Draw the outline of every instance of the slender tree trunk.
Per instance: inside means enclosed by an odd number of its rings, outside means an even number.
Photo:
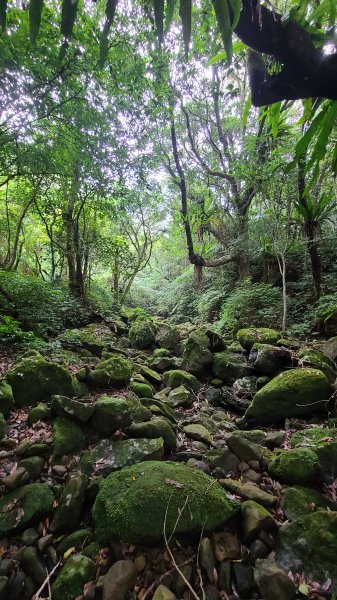
[[[236,263],[239,279],[242,280],[250,278],[251,274],[250,267],[250,261],[248,244],[249,240],[248,227],[248,208],[239,206],[239,217],[238,234],[239,234],[241,250],[238,253],[236,257]]]
[[[282,293],[283,303],[282,326],[282,334],[284,334],[286,330],[287,312],[287,297],[286,274],[286,267],[285,256],[282,252],[282,254],[276,256],[280,273],[282,278]]]

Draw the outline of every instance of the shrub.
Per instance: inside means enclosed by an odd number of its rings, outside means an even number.
[[[22,330],[19,323],[10,316],[0,316],[0,344],[10,344],[17,343],[28,342],[34,339],[34,335],[30,332],[26,332]]]

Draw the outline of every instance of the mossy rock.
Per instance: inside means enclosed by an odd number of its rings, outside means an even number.
[[[159,542],[163,539],[165,515],[166,515],[166,534],[168,538],[173,532],[177,535],[191,534],[197,535],[204,531],[211,531],[227,522],[238,510],[238,504],[230,500],[219,484],[213,479],[203,473],[180,464],[174,463],[150,461],[126,468],[110,475],[102,483],[92,511],[99,542],[103,545],[108,545],[113,541],[123,541],[133,543],[150,544]]]
[[[127,403],[131,414],[132,423],[136,423],[148,421],[152,418],[152,414],[150,410],[143,405],[140,400],[134,394],[129,394],[126,398]]]
[[[130,385],[130,390],[139,398],[152,398],[153,396],[153,392],[151,386],[147,384],[138,382],[131,382]]]
[[[75,548],[75,550],[80,550],[92,542],[94,538],[93,532],[89,529],[81,529],[64,537],[61,542],[57,546],[57,552],[59,556],[63,556],[66,551],[71,548]]]
[[[195,376],[183,370],[178,369],[176,370],[167,371],[164,375],[164,385],[173,389],[183,385],[188,389],[192,389],[194,392],[198,392],[201,385]]]
[[[106,387],[110,386],[118,388],[125,386],[129,383],[133,369],[133,365],[131,361],[120,355],[117,354],[108,359],[100,362],[96,366],[94,370],[90,371],[87,380],[90,385],[100,387]]]
[[[316,453],[312,450],[308,448],[295,448],[297,449],[281,451],[273,458],[268,469],[272,477],[291,484],[312,484],[316,483],[319,477],[319,462]]]
[[[168,400],[173,407],[177,407],[182,406],[182,407],[191,408],[195,399],[194,393],[182,385],[178,387],[171,390],[168,396]]]
[[[51,586],[52,596],[53,600],[75,600],[77,597],[82,596],[84,585],[95,578],[96,568],[95,563],[85,555],[77,554],[70,557],[67,561]]]
[[[72,378],[70,374],[65,368],[58,364],[47,361],[41,356],[32,356],[24,359],[14,365],[6,374],[5,380],[8,382],[12,389],[16,407],[29,406],[33,406],[54,394],[58,394],[65,395],[70,397],[74,395],[74,391]]]
[[[295,447],[310,447],[317,455],[322,476],[325,482],[329,484],[333,483],[337,475],[337,428],[328,428],[315,427],[307,429],[296,431],[290,439],[291,445]]]
[[[119,429],[127,427],[131,424],[131,413],[129,405],[126,399],[122,397],[112,397],[103,395],[96,400],[94,414],[90,421],[91,427],[100,434],[109,436]]]
[[[60,341],[63,348],[76,352],[79,350],[84,350],[88,351],[95,356],[101,357],[104,347],[104,343],[93,336],[92,332],[85,329],[70,329],[72,330],[67,330],[60,334],[57,339]]]
[[[50,516],[53,510],[54,496],[50,489],[46,484],[38,483],[33,483],[19,488],[5,495],[0,498],[0,536],[5,536],[19,532],[36,522],[45,517]]]
[[[140,349],[146,349],[150,347],[154,344],[156,336],[156,326],[151,318],[141,316],[136,319],[133,323],[129,331],[129,339],[131,344],[133,348]]]
[[[269,344],[256,343],[252,348],[249,355],[249,363],[258,374],[274,375],[283,369],[291,367],[293,358],[291,351],[282,347],[273,346]]]
[[[279,422],[286,418],[300,416],[307,416],[324,408],[332,393],[332,389],[328,380],[321,370],[309,368],[293,369],[281,373],[274,378],[256,393],[252,401],[245,414],[245,418],[248,424],[266,424],[275,422]]]
[[[28,417],[28,425],[32,425],[41,420],[42,421],[46,420],[50,415],[50,410],[47,404],[45,403],[40,402],[37,406],[33,407],[29,412]]]
[[[161,460],[164,453],[164,442],[162,437],[154,439],[130,439],[118,441],[102,440],[92,449],[83,454],[80,461],[80,467],[88,476],[99,475],[105,476],[124,467],[148,460]]]
[[[266,344],[274,344],[280,339],[281,335],[278,331],[273,329],[267,328],[245,328],[239,330],[236,335],[237,339],[242,347],[249,353],[255,343]]]
[[[176,448],[177,442],[175,432],[171,423],[164,418],[159,416],[160,417],[154,417],[149,421],[142,423],[133,424],[128,428],[129,434],[133,437],[145,438],[148,439],[163,438],[166,451],[170,451]]]
[[[58,505],[54,513],[49,526],[50,531],[54,534],[58,534],[64,532],[71,531],[75,529],[81,516],[81,511],[84,500],[85,494],[88,484],[88,478],[84,473],[76,472],[71,472],[68,476],[64,489],[58,501]]]
[[[0,411],[4,416],[6,418],[9,416],[10,412],[14,406],[14,401],[13,392],[11,386],[5,381],[0,381]]]
[[[181,367],[188,372],[200,377],[204,376],[208,368],[212,363],[212,354],[209,349],[210,345],[210,341],[205,332],[201,330],[198,330],[191,333],[186,342],[182,358]]]
[[[70,454],[74,452],[78,452],[84,448],[86,444],[86,438],[83,432],[79,426],[73,422],[62,417],[57,417],[53,423],[53,456],[54,460],[64,455]]]
[[[141,364],[136,366],[137,373],[138,373],[145,377],[145,379],[154,385],[158,385],[161,384],[162,380],[162,375],[157,372],[153,369],[144,364]]]
[[[174,326],[166,324],[159,324],[158,329],[155,340],[157,344],[161,346],[160,350],[174,350],[179,343],[181,338],[180,332],[178,328]],[[157,352],[157,354],[154,353],[154,356],[160,356]],[[162,353],[161,356],[165,356]]]
[[[93,404],[68,398],[64,396],[54,395],[52,398],[51,407],[51,411],[54,416],[62,416],[81,423],[87,422],[94,413],[95,409]]]
[[[213,364],[212,368],[214,377],[221,379],[226,385],[233,385],[236,380],[246,377],[252,374],[252,369],[247,364],[243,358],[239,357],[228,351],[215,353],[213,357]]]
[[[5,435],[6,421],[4,416],[1,412],[0,415],[0,442],[4,437]]]
[[[317,368],[321,370],[327,377],[330,383],[334,383],[336,379],[337,375],[333,361],[331,361],[327,355],[320,351],[309,348],[302,348],[298,353],[298,357],[300,361],[303,366],[309,366]]]
[[[279,532],[276,553],[277,560],[286,572],[303,573],[306,579],[323,584],[331,578],[331,586],[328,593],[337,593],[337,565],[336,561],[337,551],[337,512],[329,511],[318,511],[298,518],[281,526]]]
[[[281,507],[287,519],[294,520],[299,517],[309,514],[311,514],[315,511],[320,510],[337,510],[337,503],[333,501],[316,490],[297,485],[285,489],[281,498]]]

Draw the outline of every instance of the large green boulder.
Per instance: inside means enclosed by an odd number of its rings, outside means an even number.
[[[282,421],[286,418],[300,416],[307,416],[324,408],[332,393],[332,389],[328,380],[321,370],[310,368],[305,368],[301,369],[293,369],[281,373],[274,378],[256,393],[252,401],[245,414],[245,418],[248,424],[264,424]]]
[[[252,369],[247,364],[243,357],[235,355],[229,351],[225,351],[223,352],[215,353],[213,357],[213,374],[215,378],[220,378],[226,385],[232,385],[237,380],[243,378],[252,374]]]
[[[303,447],[309,448],[314,451],[318,458],[320,470],[322,476],[326,483],[332,484],[336,477],[337,451],[337,429],[331,428],[312,427],[307,429],[297,431],[290,437],[290,444],[296,448]]]
[[[109,386],[118,388],[126,386],[129,383],[133,369],[133,363],[121,355],[117,354],[112,357],[98,363],[94,370],[90,371],[87,380],[90,385],[100,387],[107,387]]]
[[[86,446],[86,438],[80,427],[75,423],[62,417],[56,417],[53,423],[53,456],[54,460],[61,457],[61,456],[81,451]]]
[[[54,395],[52,397],[51,408],[51,412],[53,416],[58,416],[67,417],[73,420],[80,422],[84,422],[88,421],[93,414],[95,410],[94,405],[90,402],[86,402],[68,398],[64,396]]]
[[[104,347],[104,343],[100,340],[95,338],[90,330],[82,329],[70,329],[72,330],[67,330],[60,334],[57,339],[61,342],[62,347],[75,352],[82,349],[86,350],[96,356],[101,357]]]
[[[332,587],[329,587],[329,593],[337,594],[337,512],[329,511],[318,511],[298,518],[291,522],[286,522],[279,530],[278,541],[276,549],[276,556],[277,560],[286,572],[303,573],[306,579],[323,584],[330,578]]]
[[[249,353],[254,344],[258,343],[265,344],[274,344],[281,338],[281,334],[276,330],[268,328],[246,328],[240,329],[237,333],[237,339],[243,348]]]
[[[319,476],[319,462],[317,456],[314,451],[309,448],[297,448],[292,450],[285,450],[278,453],[272,460],[268,469],[272,477],[291,484],[315,484]]]
[[[132,347],[138,349],[145,349],[150,347],[154,344],[156,335],[156,327],[153,321],[150,317],[145,317],[141,316],[136,319],[133,323],[129,331],[129,339]]]
[[[287,519],[294,520],[299,517],[306,515],[318,510],[337,510],[337,503],[333,501],[316,490],[298,485],[294,485],[283,490],[283,493],[281,499],[281,507]]]
[[[300,364],[304,366],[309,366],[317,368],[321,370],[327,377],[331,384],[335,382],[337,375],[333,361],[323,352],[309,348],[303,348],[298,352],[298,356]]]
[[[19,532],[41,519],[50,515],[53,510],[53,505],[55,498],[48,485],[40,483],[33,483],[19,488],[5,495],[0,498],[0,536],[2,537]]]
[[[113,541],[123,541],[131,543],[150,544],[160,542],[164,536],[164,531],[168,539],[172,535],[197,534],[206,531],[210,531],[224,524],[238,511],[238,504],[231,500],[217,482],[202,472],[177,463],[149,461],[141,463],[132,467],[128,467],[110,475],[102,483],[92,511],[98,539],[102,545],[108,545]]]
[[[13,393],[15,405],[18,407],[36,405],[42,400],[54,394],[59,394],[72,397],[74,394],[73,380],[69,372],[59,364],[47,361],[40,355],[35,355],[23,359],[14,365],[6,374],[5,380],[11,386]]]
[[[120,428],[124,428],[131,424],[131,413],[130,408],[126,399],[122,397],[112,397],[103,395],[96,400],[94,414],[90,421],[90,424],[93,429],[102,435],[111,435]]]
[[[132,424],[129,428],[129,434],[133,437],[152,439],[161,438],[164,440],[165,450],[170,451],[176,448],[177,442],[175,432],[171,423],[165,418],[160,416],[156,416],[149,421],[142,423],[138,423]]]
[[[167,371],[164,375],[164,385],[173,389],[183,385],[188,389],[190,389],[196,392],[200,389],[200,384],[195,376],[181,369],[173,370]]]
[[[0,381],[0,414],[1,412],[6,419],[9,415],[11,410],[14,406],[14,401],[13,392],[11,386],[5,381]]]
[[[292,366],[292,354],[290,350],[286,348],[274,346],[267,344],[256,343],[252,348],[249,355],[249,364],[253,367],[254,371],[260,374],[274,375],[283,369],[288,368]]]
[[[179,343],[181,338],[180,333],[178,328],[172,325],[166,324],[160,324],[157,332],[155,340],[158,345],[165,349],[171,350],[175,350],[176,347]]]
[[[153,392],[152,387],[148,384],[140,382],[134,381],[130,383],[130,390],[139,398],[152,398],[153,396]]]
[[[164,451],[164,440],[160,437],[155,439],[129,439],[117,441],[103,440],[90,450],[84,453],[80,460],[80,467],[88,476],[99,475],[105,476],[124,467],[129,466],[147,460],[159,460],[163,457]]]
[[[200,377],[204,375],[207,369],[212,363],[212,354],[209,349],[210,345],[210,340],[204,331],[200,330],[196,330],[190,334],[185,345],[184,351],[183,353],[181,367],[188,372]]]
[[[96,565],[92,560],[85,556],[80,554],[76,554],[68,559],[51,587],[52,595],[53,600],[74,600],[82,595],[84,585],[95,578],[96,570]]]

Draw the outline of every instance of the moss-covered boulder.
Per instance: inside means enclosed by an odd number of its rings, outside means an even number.
[[[190,389],[196,392],[200,389],[200,384],[195,376],[181,369],[174,370],[168,371],[164,374],[164,385],[173,389],[183,385],[188,389]]]
[[[132,347],[138,349],[146,349],[150,347],[154,344],[156,336],[156,327],[153,321],[150,317],[139,316],[133,323],[129,331],[129,339]]]
[[[53,510],[53,505],[55,498],[48,485],[40,483],[33,483],[19,488],[5,495],[0,498],[0,536],[5,536],[19,532],[41,519],[50,515]]]
[[[4,416],[3,413],[0,413],[0,441],[4,438],[5,434],[6,421]]]
[[[130,408],[126,399],[122,397],[112,397],[103,395],[96,400],[94,414],[90,421],[90,424],[93,429],[102,435],[111,435],[120,428],[125,428],[131,424],[131,413]]]
[[[214,377],[221,379],[226,385],[232,385],[237,380],[248,376],[252,374],[252,369],[247,364],[243,357],[234,354],[229,351],[215,353],[213,357],[213,364],[212,368]]]
[[[311,514],[315,511],[322,510],[337,510],[337,503],[333,501],[316,490],[298,485],[287,487],[283,492],[281,499],[281,507],[287,519],[294,520],[299,517],[309,514]]]
[[[40,402],[37,406],[33,407],[29,412],[28,417],[28,424],[31,425],[41,420],[42,421],[46,420],[50,415],[50,409],[48,405],[46,403]]]
[[[68,476],[66,483],[60,498],[59,497],[58,505],[53,515],[49,528],[52,533],[57,534],[74,530],[79,522],[81,515],[81,511],[84,500],[85,494],[88,484],[88,477],[83,473],[75,472],[71,472]]]
[[[139,398],[152,398],[153,396],[153,392],[152,387],[148,384],[135,381],[130,383],[130,390]]]
[[[92,449],[83,454],[80,461],[80,467],[88,476],[99,475],[106,476],[112,472],[117,471],[125,467],[147,460],[159,460],[163,457],[164,451],[164,440],[160,437],[155,439],[130,439],[118,441],[102,440]]]
[[[53,416],[59,416],[66,417],[81,423],[87,422],[93,414],[95,410],[94,405],[90,402],[81,401],[67,398],[68,397],[57,395],[53,395],[51,403],[51,412]],[[36,408],[31,410],[37,410],[38,406]]]
[[[274,378],[256,393],[252,401],[245,414],[245,418],[248,424],[264,424],[278,422],[288,417],[303,416],[307,416],[324,408],[332,393],[332,389],[328,380],[321,370],[309,368],[293,369],[281,373]]]
[[[174,350],[181,340],[181,336],[178,328],[175,326],[167,324],[160,324],[157,331],[155,340],[157,344],[161,346],[163,349]]]
[[[319,582],[321,584],[326,583],[328,579],[332,580],[329,589],[329,593],[337,594],[337,512],[329,511],[317,511],[286,523],[279,530],[278,541],[276,549],[276,556],[277,560],[286,572],[303,573],[306,579]]]
[[[159,417],[154,417],[148,422],[132,424],[129,428],[129,434],[133,437],[145,438],[150,439],[163,438],[165,449],[168,451],[175,449],[177,445],[176,435],[172,424],[168,420],[163,417],[157,416]]]
[[[101,357],[104,347],[104,343],[100,340],[95,338],[90,330],[86,329],[70,329],[72,330],[67,330],[60,334],[57,339],[60,341],[63,348],[76,352],[79,350],[83,349],[98,357]]]
[[[243,348],[249,353],[254,344],[258,343],[263,344],[274,344],[280,339],[281,335],[278,331],[273,329],[267,328],[246,328],[240,329],[237,333],[237,339]]]
[[[281,451],[274,457],[269,465],[268,469],[272,477],[281,481],[292,484],[314,484],[319,477],[319,462],[316,453],[309,448],[295,448],[297,449]]]
[[[62,417],[56,417],[53,423],[53,456],[54,460],[61,457],[61,456],[81,451],[86,446],[86,438],[83,432],[79,426],[73,422]]]
[[[330,383],[334,383],[336,379],[337,375],[333,361],[323,352],[309,348],[302,348],[298,353],[299,362],[304,366],[309,366],[317,368],[321,370],[327,377]]]
[[[151,411],[143,405],[137,397],[133,394],[129,394],[126,398],[127,403],[131,414],[131,419],[133,423],[145,422],[151,419],[152,415]]]
[[[204,331],[200,330],[196,330],[190,334],[186,342],[182,358],[181,368],[199,377],[204,376],[212,363],[212,354],[209,349],[210,345],[210,340]]]
[[[74,600],[82,595],[84,585],[95,578],[96,568],[95,563],[85,555],[77,554],[68,559],[51,587],[52,595],[53,600]]]
[[[200,471],[175,463],[150,461],[126,468],[110,475],[102,483],[92,511],[99,542],[104,545],[120,540],[132,543],[151,544],[163,540],[165,516],[166,515],[165,531],[168,538],[173,532],[177,535],[190,534],[199,534],[203,531],[210,531],[228,521],[238,510],[238,504],[232,501],[216,481]]]
[[[284,369],[291,367],[293,362],[293,357],[292,353],[289,349],[281,347],[273,346],[269,344],[256,343],[252,348],[249,355],[249,363],[255,371],[260,374],[273,375]]]
[[[11,386],[5,381],[0,381],[0,414],[1,412],[6,419],[9,416],[10,412],[14,406],[14,401],[13,392]]]
[[[291,436],[290,441],[291,445],[297,448],[300,447],[309,447],[317,454],[321,474],[326,483],[330,484],[333,483],[337,476],[337,428],[329,428],[313,427],[306,429],[297,431]]]
[[[129,383],[133,369],[133,363],[121,355],[116,354],[108,359],[100,362],[96,365],[95,369],[90,372],[87,378],[89,384],[96,387],[106,387],[110,386],[119,388],[125,386]]]
[[[32,406],[54,394],[58,394],[65,395],[70,397],[74,395],[73,381],[69,372],[59,364],[47,361],[40,355],[24,358],[13,366],[6,374],[5,380],[11,386],[13,393],[15,405],[18,407],[26,406]]]
[[[195,396],[193,392],[189,389],[182,385],[174,389],[169,392],[168,399],[171,406],[176,407],[182,406],[183,407],[189,408],[192,406]]]

